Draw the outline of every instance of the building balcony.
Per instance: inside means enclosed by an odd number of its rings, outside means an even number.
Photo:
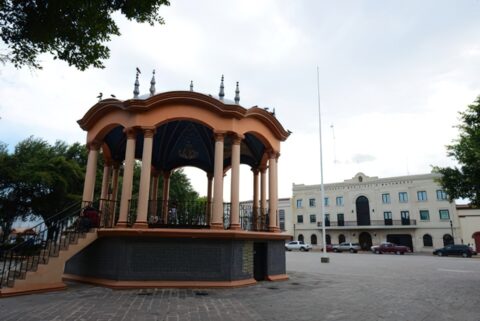
[[[412,228],[416,228],[417,224],[416,220],[410,219],[405,219],[401,220],[371,220],[369,224],[361,223],[357,221],[337,221],[329,222],[331,221],[326,221],[325,227],[331,229],[357,229],[361,228],[370,229],[385,229]],[[322,222],[317,222],[317,227],[322,227]]]

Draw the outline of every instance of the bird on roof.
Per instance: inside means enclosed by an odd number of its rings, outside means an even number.
[[[270,110],[269,109],[269,107],[262,108],[266,111]]]
[[[115,98],[117,97],[113,94],[109,95],[113,98]]]
[[[275,108],[273,108],[273,110],[272,115],[275,116]]]
[[[103,94],[101,91],[98,96],[95,98],[99,98],[97,99],[102,100]]]

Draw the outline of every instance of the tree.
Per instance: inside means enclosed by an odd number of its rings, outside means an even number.
[[[442,168],[438,167],[434,167],[434,171],[442,174],[439,182],[449,196],[450,201],[460,198],[469,198],[473,206],[480,206],[480,95],[474,103],[468,106],[466,111],[460,113],[461,124],[457,126],[459,130],[459,136],[452,144],[447,146],[448,156],[456,159],[460,167],[448,167]]]
[[[74,202],[81,200],[85,168],[80,165],[79,158],[86,158],[86,151],[83,155],[79,155],[78,143],[70,147],[63,142],[58,142],[52,146],[42,139],[30,137],[16,145],[14,153],[10,155],[5,152],[7,148],[0,149],[0,219],[3,223],[4,231],[8,232],[14,219],[18,217],[26,218],[31,215],[37,215],[46,220]]]
[[[120,12],[129,20],[152,25],[156,23],[163,24],[163,18],[159,16],[158,11],[161,5],[169,5],[169,0],[100,0],[78,1],[52,0],[26,0],[22,1],[8,0],[0,0],[0,37],[10,50],[7,54],[0,54],[0,61],[10,60],[17,68],[25,65],[36,68],[42,68],[36,59],[38,55],[44,53],[52,53],[54,58],[66,61],[70,66],[74,66],[80,70],[84,70],[91,66],[98,68],[104,68],[102,60],[109,58],[110,49],[103,43],[110,41],[112,35],[120,35],[119,29],[112,17],[113,13]]]

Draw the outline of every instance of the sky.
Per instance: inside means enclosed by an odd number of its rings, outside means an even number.
[[[255,106],[275,108],[277,119],[293,134],[282,144],[279,162],[279,197],[291,197],[293,184],[320,184],[320,118],[322,127],[323,175],[325,183],[341,182],[361,172],[369,176],[387,177],[429,173],[433,166],[456,166],[455,161],[447,157],[446,148],[458,135],[459,114],[480,95],[480,0],[389,1],[231,0],[171,0],[171,6],[159,9],[166,23],[155,27],[128,21],[119,15],[114,16],[122,34],[108,42],[112,56],[104,62],[106,69],[92,69],[82,72],[46,54],[40,57],[43,70],[17,69],[10,65],[0,66],[0,141],[8,144],[10,151],[20,141],[32,135],[50,141],[85,142],[87,136],[76,123],[96,102],[99,91],[108,97],[112,94],[122,100],[132,98],[136,67],[141,68],[140,83],[141,94],[148,93],[151,70],[156,69],[157,92],[188,89],[192,79],[195,91],[218,95],[221,75],[225,75],[225,98],[233,99],[236,81],[240,83],[240,105],[246,108]],[[253,178],[247,166],[241,165],[241,200],[251,200]],[[206,194],[207,176],[198,169],[186,169],[187,174],[196,190],[202,195]],[[229,199],[229,180],[226,176],[224,199]],[[317,66],[320,99],[317,93]]]

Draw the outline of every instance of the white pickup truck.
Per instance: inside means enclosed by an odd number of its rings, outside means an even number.
[[[291,241],[285,244],[285,248],[287,251],[296,250],[304,251],[308,251],[313,248],[312,247],[311,245],[302,241]]]

